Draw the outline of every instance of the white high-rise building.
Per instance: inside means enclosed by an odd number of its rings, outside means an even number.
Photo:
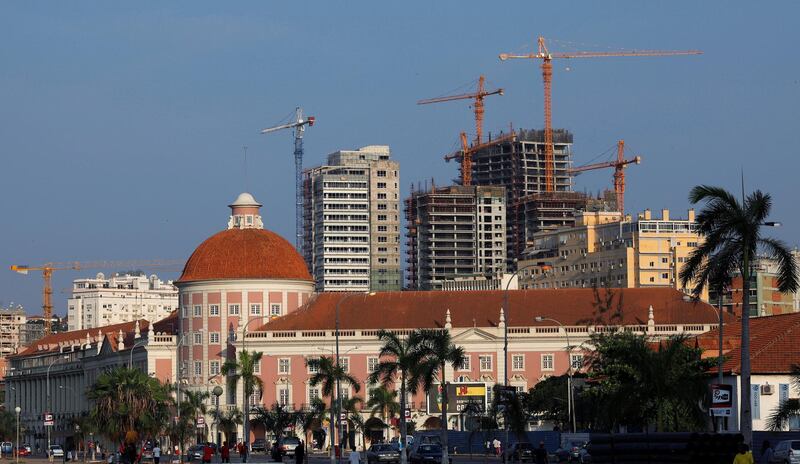
[[[178,291],[171,281],[164,282],[155,275],[134,274],[128,273],[116,274],[107,279],[103,273],[98,273],[95,278],[75,279],[73,283],[72,297],[68,301],[68,326],[70,331],[99,327],[142,319],[154,321],[163,319],[178,307]]]
[[[305,173],[304,226],[304,258],[315,280],[317,291],[385,291],[400,290],[402,286],[399,258],[399,164],[391,159],[389,146],[373,145],[350,151],[338,151],[327,156],[327,165],[309,169]]]

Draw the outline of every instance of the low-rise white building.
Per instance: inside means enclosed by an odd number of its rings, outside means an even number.
[[[72,297],[68,301],[68,323],[70,331],[99,327],[142,319],[153,321],[165,318],[178,307],[178,291],[171,281],[164,282],[155,275],[147,276],[142,273],[118,273],[107,279],[103,273],[98,273],[95,278],[82,278],[73,281]]]

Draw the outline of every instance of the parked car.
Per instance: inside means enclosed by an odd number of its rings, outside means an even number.
[[[572,462],[577,462],[581,464],[588,464],[592,463],[592,458],[590,452],[590,441],[584,444],[577,447],[577,449],[573,448],[572,457]]]
[[[443,452],[442,447],[439,443],[419,443],[418,445],[412,448],[409,457],[409,461],[413,464],[417,464],[442,463]]]
[[[296,447],[300,446],[300,440],[296,437],[285,437],[280,440],[280,448],[283,455],[288,456],[294,456]]]
[[[0,443],[0,452],[4,455],[11,455],[13,451],[13,444],[10,442],[4,442]]]
[[[507,458],[511,461],[524,462],[528,461],[533,463],[534,457],[533,453],[534,447],[529,443],[524,442],[520,442],[512,445],[506,452]]]
[[[771,463],[790,464],[800,463],[800,440],[785,440],[777,443],[770,461]]]
[[[149,442],[148,442],[143,445],[141,452],[141,460],[144,461],[152,461],[154,460],[153,449],[153,444]]]
[[[32,452],[30,445],[24,444],[20,446],[19,451],[19,456],[30,456]]]
[[[567,445],[568,448],[560,447],[555,451],[554,455],[557,462],[570,462],[572,459],[572,455],[571,451]]]
[[[50,445],[49,450],[50,454],[55,458],[62,457],[64,457],[64,451],[61,445],[56,444],[54,445]]]
[[[187,451],[186,454],[187,459],[191,461],[196,460],[202,461],[204,448],[204,445],[198,445],[200,444],[191,446]]]
[[[266,448],[267,444],[266,439],[262,438],[257,438],[252,442],[251,447],[251,452],[266,452]]]
[[[394,463],[399,463],[400,457],[399,449],[391,444],[374,444],[369,447],[366,454],[367,464],[374,464],[387,462]]]

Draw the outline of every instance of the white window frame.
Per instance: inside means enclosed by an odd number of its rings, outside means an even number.
[[[253,374],[260,375],[261,373],[261,361],[254,363],[253,368]]]
[[[367,366],[368,374],[370,374],[376,370],[379,363],[380,362],[378,357],[368,357],[367,360]]]
[[[250,315],[253,316],[261,316],[262,314],[262,308],[260,303],[253,303],[249,305],[250,307]]]
[[[198,331],[193,333],[193,344],[196,345],[202,345],[202,332],[201,332]]]
[[[584,355],[580,353],[570,353],[570,364],[573,370],[577,370],[582,368],[583,367]]]
[[[314,401],[315,397],[317,399],[322,399],[321,395],[320,388],[319,386],[315,387],[313,387],[309,385],[306,392],[307,403],[310,404]],[[312,392],[316,392],[316,395],[312,396]]]
[[[480,371],[485,372],[491,372],[493,369],[493,357],[490,353],[486,355],[479,355]],[[487,361],[488,367],[484,367],[484,362]]]
[[[201,376],[204,374],[202,373],[203,367],[203,362],[201,361],[195,361],[194,364],[194,375],[197,376]]]
[[[525,354],[513,354],[512,357],[512,371],[525,371]]]
[[[212,344],[219,344],[220,342],[220,333],[218,332],[213,332],[209,333],[209,343]]]
[[[291,374],[291,359],[289,358],[279,358],[278,361],[278,374]]]
[[[319,369],[312,369],[310,365],[307,365],[307,373],[310,374],[315,374],[319,372]],[[308,358],[309,361],[313,359],[320,359],[316,357],[313,358]]]
[[[216,304],[211,304],[213,305],[209,305],[209,315],[212,316],[219,316],[220,314],[220,306]]]
[[[240,315],[240,304],[229,304],[228,307],[228,314],[236,316]]]
[[[211,360],[213,361],[209,361],[209,375],[216,375],[220,374],[220,362],[215,360]]]
[[[342,367],[344,372],[349,373],[349,363],[350,359],[351,358],[342,356],[339,359],[340,366]]]
[[[555,359],[554,354],[550,353],[541,354],[541,371],[555,371]],[[546,365],[549,364],[549,368],[548,365]]]
[[[279,383],[278,386],[277,403],[283,406],[287,406],[291,404],[291,389],[289,385],[285,383]],[[285,402],[284,399],[284,394],[285,396]]]
[[[196,317],[202,317],[202,305],[194,305],[193,308],[193,316]]]
[[[186,306],[181,306],[181,315],[183,318],[187,318],[188,316],[188,307]],[[91,305],[85,305],[87,306],[86,309],[89,310],[91,309]]]
[[[462,368],[459,370],[466,371],[471,371],[471,355],[469,354],[465,354],[464,358],[464,362]]]
[[[270,315],[273,316],[281,316],[282,314],[282,307],[281,303],[270,303]]]

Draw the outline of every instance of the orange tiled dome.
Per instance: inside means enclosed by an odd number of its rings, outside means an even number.
[[[312,281],[312,278],[302,257],[289,242],[274,232],[258,228],[241,229],[233,228],[215,234],[199,245],[188,260],[178,282],[185,282],[209,280],[252,279],[286,279]]]

